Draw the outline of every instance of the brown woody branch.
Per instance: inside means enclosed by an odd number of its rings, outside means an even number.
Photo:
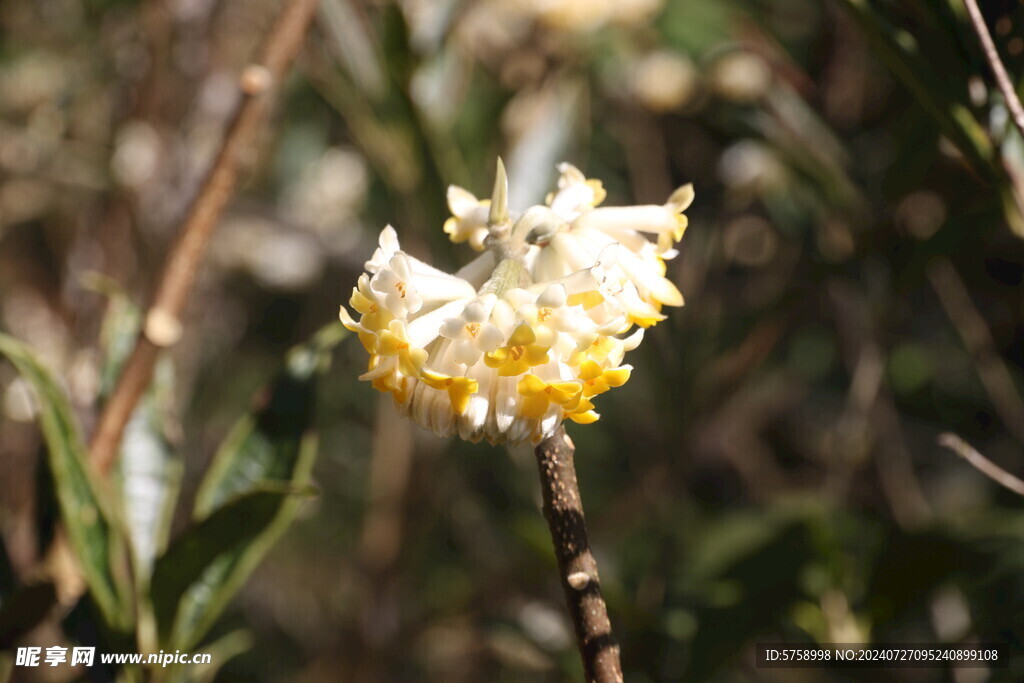
[[[1024,481],[989,460],[960,437],[952,433],[943,433],[938,440],[939,444],[955,452],[982,473],[1000,485],[1017,494],[1024,496]]]
[[[1024,136],[1024,108],[1001,60],[976,0],[964,0],[969,15],[974,29],[982,45],[985,57],[995,77],[997,85],[1003,96],[1014,123],[1020,133]]]
[[[983,387],[990,398],[997,413],[1009,432],[1024,444],[1024,401],[1018,392],[1010,368],[1001,356],[985,319],[972,301],[968,289],[956,269],[948,259],[938,257],[928,265],[927,275],[940,303],[959,334],[974,363]]]
[[[587,683],[620,683],[623,679],[618,645],[612,632],[606,605],[601,593],[597,566],[589,546],[584,515],[574,465],[574,445],[561,426],[553,435],[538,445],[535,451],[540,474],[544,513],[552,538],[568,610],[574,625]]]
[[[251,157],[251,146],[264,119],[274,92],[287,73],[302,43],[315,12],[319,0],[289,0],[266,38],[259,61],[247,67],[241,77],[240,86],[243,96],[212,167],[178,231],[178,237],[168,257],[152,304],[147,314],[144,327],[111,395],[102,412],[90,443],[90,458],[101,472],[108,471],[117,458],[124,429],[138,401],[150,383],[156,361],[162,349],[174,344],[181,336],[181,319],[211,235],[225,207],[234,194],[240,170]]]

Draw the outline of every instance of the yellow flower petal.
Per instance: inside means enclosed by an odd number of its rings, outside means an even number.
[[[509,339],[508,347],[521,346],[533,345],[536,340],[536,335],[530,326],[526,323],[521,323],[514,331]]]
[[[524,396],[532,396],[543,392],[547,386],[545,382],[533,374],[527,374],[517,384],[517,392]]]
[[[568,296],[567,300],[567,304],[571,306],[580,305],[586,310],[590,310],[594,307],[603,303],[605,299],[601,293],[595,290],[577,293]]]
[[[529,345],[524,348],[526,361],[531,366],[538,365],[547,362],[549,347],[537,345]]]
[[[625,367],[620,367],[610,370],[606,370],[603,374],[603,379],[612,387],[619,387],[623,385],[628,381],[631,372],[631,368]]]
[[[573,413],[568,415],[569,419],[579,424],[591,424],[599,419],[599,415],[592,410],[581,413]]]
[[[520,409],[520,417],[539,419],[543,417],[547,410],[550,403],[544,394],[540,394],[524,397]]]
[[[452,406],[456,413],[460,415],[464,413],[469,403],[471,395],[477,392],[479,388],[478,382],[464,377],[453,378],[453,382],[448,388],[449,398]]]

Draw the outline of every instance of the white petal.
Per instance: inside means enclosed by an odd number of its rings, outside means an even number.
[[[548,286],[537,299],[537,305],[545,307],[556,308],[560,308],[566,304],[566,289],[560,284],[555,283]]]
[[[412,278],[412,273],[409,258],[404,252],[398,251],[391,259],[389,263],[389,267],[400,281],[409,282]]]
[[[449,318],[458,318],[466,302],[463,300],[451,302],[416,318],[409,323],[407,329],[407,338],[411,346],[415,348],[423,348],[440,335],[440,329],[445,320]]]
[[[406,290],[405,305],[410,314],[416,314],[423,306],[423,300],[416,289],[410,288]]]
[[[458,186],[450,185],[447,191],[447,198],[448,206],[452,214],[457,217],[462,218],[481,205],[477,197],[470,192]]]
[[[531,294],[528,290],[520,288],[513,288],[506,291],[503,296],[505,301],[512,306],[515,311],[530,303],[534,303],[536,299],[535,295]]]
[[[394,289],[395,285],[401,281],[393,271],[389,269],[383,269],[374,275],[370,281],[370,288],[376,291],[385,294]]]
[[[503,299],[499,299],[496,303],[491,315],[491,322],[506,336],[511,334],[514,325],[516,321],[515,311],[509,303]]]
[[[476,342],[478,348],[485,352],[492,352],[504,343],[505,337],[501,331],[496,325],[489,323],[484,323],[481,327]]]
[[[475,297],[476,289],[466,281],[447,274],[441,276],[417,276],[411,281],[419,295],[426,302],[448,301]]]
[[[581,239],[571,233],[559,233],[552,238],[550,245],[554,248],[570,267],[572,271],[577,271],[592,268],[598,261],[597,252],[592,253]]]
[[[573,228],[582,227],[599,230],[612,229],[630,229],[657,234],[674,231],[678,228],[677,214],[671,209],[664,206],[652,205],[616,207],[600,207],[582,214],[573,222]]]
[[[485,302],[478,299],[467,304],[462,314],[462,319],[467,323],[483,323],[487,318],[489,313]]]
[[[645,332],[644,328],[639,328],[632,334],[623,340],[624,344],[624,350],[629,351],[634,350],[641,342]]]
[[[465,321],[460,317],[457,318],[448,318],[442,323],[439,330],[440,336],[450,339],[460,339],[465,330]]]
[[[579,325],[578,317],[574,310],[567,308],[561,308],[554,311],[551,320],[554,327],[561,332],[571,332],[577,329]]]
[[[467,339],[461,339],[453,343],[453,349],[452,349],[454,360],[459,363],[466,366],[472,366],[480,359],[482,352],[474,343]]]
[[[398,317],[404,317],[406,313],[406,309],[405,300],[393,290],[385,296],[385,308]]]
[[[620,254],[618,264],[638,287],[642,287],[652,294],[658,300],[668,305],[677,306],[683,305],[683,299],[677,288],[668,280],[660,275],[654,268],[653,264],[646,263],[630,252],[623,250]]]

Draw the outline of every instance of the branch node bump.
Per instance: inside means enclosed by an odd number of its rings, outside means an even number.
[[[253,96],[259,95],[267,91],[273,83],[273,76],[267,68],[258,64],[251,64],[244,69],[241,75],[239,83],[240,88],[246,95]]]
[[[173,345],[182,338],[183,328],[180,319],[164,309],[154,308],[147,314],[144,330],[145,336],[155,345],[159,347],[168,347]]]
[[[568,584],[575,590],[580,591],[587,587],[590,582],[590,576],[584,572],[575,572],[568,575],[567,580]]]

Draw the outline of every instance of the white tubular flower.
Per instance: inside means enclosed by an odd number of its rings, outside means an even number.
[[[619,294],[616,298],[626,311],[629,323],[648,327],[664,319],[662,306],[683,306],[683,297],[674,284],[665,277],[665,260],[673,258],[677,253],[673,245],[682,238],[688,223],[684,212],[695,196],[691,184],[676,190],[664,205],[652,205],[621,207],[599,207],[606,194],[601,181],[586,178],[580,170],[564,162],[557,167],[560,173],[556,191],[547,196],[547,220],[536,206],[524,214],[523,221],[531,221],[531,229],[522,236],[531,244],[524,259],[534,282],[555,280],[594,265],[608,245],[619,244],[617,262],[606,265],[606,277]],[[487,233],[487,205],[459,187],[449,191],[449,202],[455,216],[446,223],[445,230],[458,242],[469,238],[470,231],[475,231],[481,244]]]
[[[558,188],[557,192],[549,194],[546,202],[555,213],[564,219],[571,222],[583,212],[588,211],[598,206],[607,197],[601,180],[587,179],[583,173],[573,165],[563,162],[557,167],[561,175],[557,184]]]
[[[468,241],[473,249],[477,251],[484,251],[484,240],[488,235],[488,216],[491,204],[490,200],[478,200],[476,196],[461,187],[452,185],[448,188],[447,195],[448,206],[453,215],[445,223],[443,228],[445,233],[449,235],[453,242],[459,243]]]
[[[468,241],[480,250],[489,234],[488,250],[453,277],[402,252],[395,232],[389,225],[381,233],[378,247],[354,289],[349,303],[360,315],[358,322],[342,307],[340,315],[347,328],[356,332],[370,356],[367,372],[360,377],[393,396],[400,412],[440,435],[457,434],[466,440],[500,443],[538,442],[551,435],[566,418],[585,425],[598,419],[592,399],[626,382],[631,371],[623,356],[641,342],[645,328],[663,319],[661,305],[682,305],[682,296],[665,277],[664,259],[676,255],[669,247],[680,237],[686,223],[682,212],[692,199],[692,188],[680,188],[664,206],[596,208],[605,196],[600,182],[586,179],[577,168],[562,163],[558,190],[548,197],[548,206],[534,207],[520,215],[488,210],[490,204],[457,187],[448,191],[453,216],[444,227],[454,241]],[[499,181],[494,205],[504,207],[504,188]],[[643,234],[658,235],[659,244],[648,240]]]
[[[476,364],[484,353],[491,353],[504,342],[505,336],[499,328],[488,320],[496,301],[496,295],[486,294],[468,303],[463,310],[460,316],[446,319],[440,329],[441,336],[453,341],[452,353],[455,362],[468,367]]]

